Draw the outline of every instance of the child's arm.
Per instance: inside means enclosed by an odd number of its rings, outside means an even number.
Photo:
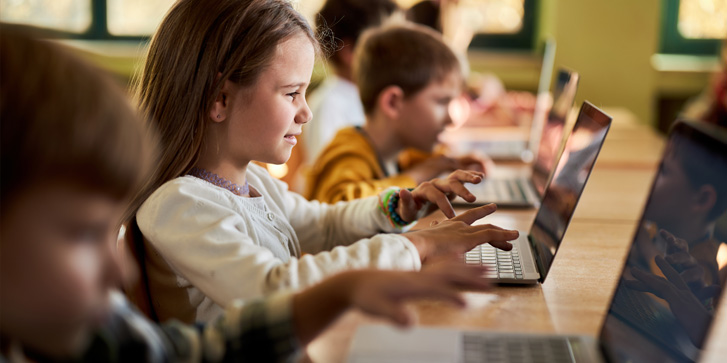
[[[385,177],[376,162],[357,154],[342,154],[327,163],[314,173],[315,177],[308,180],[309,185],[307,195],[309,199],[331,204],[341,201],[350,201],[377,195],[383,190],[392,187],[410,188],[418,185],[417,181],[407,174],[401,174]]]
[[[281,293],[267,298],[244,303],[238,300],[227,308],[224,315],[204,326],[190,326],[174,321],[158,326],[148,321],[131,308],[121,294],[113,293],[113,318],[99,334],[84,358],[88,361],[149,361],[154,362],[171,361],[194,362],[246,361],[267,362],[292,361],[304,347],[349,308],[355,308],[372,315],[382,317],[400,325],[410,325],[414,319],[404,305],[408,300],[423,299],[436,299],[463,306],[464,302],[458,291],[459,287],[480,291],[488,287],[488,281],[482,278],[483,269],[470,267],[458,263],[441,265],[420,273],[364,270],[345,272],[327,279],[321,283],[297,294]]]
[[[325,245],[326,238],[333,240],[373,235],[382,226],[392,228],[383,214],[377,210],[377,200],[366,201],[357,206],[367,208],[362,210],[353,205],[330,206],[325,205],[302,207],[296,214],[298,219],[305,220],[306,226],[290,233],[292,240],[288,241],[283,233],[269,233],[254,226],[271,222],[264,218],[256,218],[251,212],[235,210],[223,195],[213,195],[215,191],[184,189],[190,186],[171,183],[159,189],[146,201],[137,214],[138,225],[146,240],[163,258],[177,275],[185,280],[217,305],[224,306],[239,298],[255,298],[284,289],[300,289],[314,284],[335,273],[352,268],[367,268],[417,270],[422,266],[416,247],[406,238],[398,235],[379,235],[352,245],[297,258],[289,258],[289,249],[300,249],[295,232],[304,231],[311,241],[321,241],[320,248]],[[312,204],[296,194],[298,204]],[[357,220],[361,221],[352,227],[350,223]],[[266,188],[265,193],[272,194],[273,190]],[[276,213],[275,218],[286,218]],[[327,228],[317,226],[329,224]]]
[[[293,301],[293,316],[298,338],[303,344],[307,344],[340,315],[344,311],[352,307],[372,315],[381,317],[401,326],[408,326],[414,323],[414,317],[404,304],[407,300],[418,299],[433,299],[447,301],[459,306],[464,306],[464,301],[457,291],[461,288],[480,290],[488,288],[488,281],[481,277],[486,269],[480,267],[472,268],[459,262],[448,262],[434,265],[420,272],[405,272],[370,270],[348,271],[332,277],[319,284],[297,294]]]

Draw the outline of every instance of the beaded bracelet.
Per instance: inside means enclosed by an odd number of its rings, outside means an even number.
[[[388,190],[381,195],[379,199],[379,208],[382,212],[387,218],[393,227],[400,228],[408,225],[412,222],[407,222],[403,220],[397,211],[398,205],[400,198],[399,189],[392,189],[394,188]],[[410,188],[409,191],[414,190]]]

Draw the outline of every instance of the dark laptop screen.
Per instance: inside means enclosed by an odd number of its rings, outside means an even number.
[[[724,286],[726,258],[718,259],[718,250],[725,240],[725,213],[727,206],[727,138],[716,136],[719,131],[688,123],[678,123],[672,131],[641,219],[639,223],[601,333],[602,348],[610,361],[688,362],[697,360],[704,345],[707,332],[715,315],[721,291]]]
[[[584,101],[572,131],[567,140],[562,154],[559,159],[550,183],[547,187],[530,232],[531,241],[536,251],[538,262],[543,272],[547,273],[552,263],[553,258],[566,230],[595,162],[610,126],[611,118],[589,103]]]
[[[543,125],[543,129],[539,143],[538,150],[534,163],[532,177],[534,185],[539,195],[543,195],[548,179],[555,165],[560,148],[566,119],[573,104],[577,89],[579,77],[578,73],[566,71],[561,69],[557,74],[556,83],[553,93],[553,104],[548,114],[547,122]]]

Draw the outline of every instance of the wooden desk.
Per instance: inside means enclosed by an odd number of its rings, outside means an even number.
[[[486,293],[465,293],[469,308],[458,310],[444,304],[429,302],[419,302],[412,305],[421,325],[459,327],[465,329],[483,329],[500,331],[573,333],[597,336],[606,312],[658,165],[664,145],[664,138],[645,126],[636,124],[630,114],[616,110],[609,112],[614,118],[614,123],[578,206],[547,279],[542,285],[519,287],[506,286],[496,287]],[[356,327],[362,323],[374,323],[379,321],[354,312],[347,314],[325,333],[308,346],[307,354],[312,362],[340,362],[344,360]],[[723,362],[727,352],[727,303],[723,299],[720,313],[716,318],[703,362]],[[527,231],[534,217],[535,210],[500,210],[479,222]],[[444,219],[440,212],[423,220]]]

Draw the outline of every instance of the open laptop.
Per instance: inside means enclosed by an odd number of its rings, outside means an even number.
[[[677,203],[684,209],[699,205],[699,199],[685,200],[681,196],[696,193],[690,184],[683,182],[699,180],[702,186],[713,184],[714,180],[727,180],[727,133],[722,129],[700,123],[678,122],[673,129],[658,173],[652,185],[651,192],[636,232],[597,340],[587,336],[540,334],[526,334],[462,330],[442,328],[417,328],[406,331],[382,325],[361,326],[354,337],[348,359],[350,363],[375,362],[540,362],[693,362],[699,360],[719,305],[719,288],[724,291],[725,283],[708,279],[714,272],[707,266],[723,264],[716,251],[698,256],[705,261],[705,273],[698,277],[699,284],[685,285],[677,270],[658,266],[656,257],[649,257],[645,251],[654,250],[659,257],[667,252],[668,245],[643,227],[658,223],[661,230],[684,231],[705,221],[701,214],[664,206]],[[687,241],[691,246],[702,243],[700,237]],[[715,287],[711,293],[704,293],[703,285]],[[716,206],[709,213],[725,211]],[[724,192],[726,188],[717,186],[717,192]]]
[[[477,149],[484,153],[494,160],[521,160],[527,162],[531,162],[538,147],[538,143],[551,97],[549,91],[554,64],[556,47],[556,42],[552,39],[547,39],[544,44],[544,49],[535,106],[528,139],[495,139],[478,141],[476,144]]]
[[[572,132],[569,136],[550,183],[544,191],[544,197],[528,235],[521,231],[519,238],[512,242],[514,248],[510,251],[499,250],[488,244],[480,245],[465,254],[465,262],[469,264],[481,264],[489,267],[488,277],[500,283],[530,284],[544,281],[559,246],[592,170],[611,123],[611,117],[586,101],[582,106]]]
[[[502,207],[533,207],[539,204],[547,183],[555,165],[564,133],[567,116],[573,104],[578,85],[579,75],[575,72],[560,69],[556,79],[553,104],[548,113],[547,121],[538,134],[537,153],[533,155],[534,159],[530,172],[525,175],[496,175],[486,178],[482,183],[466,185],[468,189],[477,197],[477,204],[496,203]]]

